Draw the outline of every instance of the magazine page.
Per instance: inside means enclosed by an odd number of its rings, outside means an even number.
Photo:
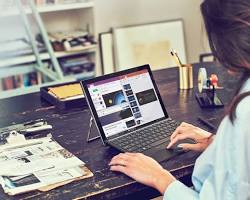
[[[51,138],[44,138],[41,143],[35,144],[31,146],[23,146],[19,148],[11,149],[4,151],[0,152],[0,177],[1,175],[0,182],[5,192],[13,195],[41,188],[50,185],[74,179],[85,175],[85,172],[82,170],[85,163],[72,154],[62,147],[56,142]]]

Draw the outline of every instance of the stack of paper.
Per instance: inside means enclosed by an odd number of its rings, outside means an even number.
[[[14,148],[7,145],[3,145],[7,148],[1,147],[0,150],[0,182],[5,192],[10,195],[14,195],[34,190],[46,191],[75,180],[81,179],[93,176],[93,174],[85,167],[85,163],[66,150],[51,138],[47,137],[47,138],[33,140],[34,142],[25,143]]]

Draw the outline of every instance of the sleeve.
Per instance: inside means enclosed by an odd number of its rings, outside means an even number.
[[[216,136],[216,140],[201,156],[195,165],[200,167],[195,168],[193,175],[193,180],[196,190],[189,188],[179,181],[177,180],[169,185],[164,194],[163,200],[214,200],[218,199],[229,200],[250,200],[250,177],[249,173],[250,165],[249,153],[250,143],[250,134],[249,123],[250,113],[249,109],[250,97],[247,97],[238,104],[236,118],[233,125],[229,120],[228,115],[223,121]],[[199,179],[201,187],[197,187]]]
[[[194,200],[199,199],[199,194],[193,190],[189,188],[179,181],[177,180],[170,184],[166,191],[165,191],[163,200],[177,200],[181,199],[190,200]]]
[[[209,199],[210,200],[222,199],[227,200],[249,200],[250,194],[250,183],[247,181],[239,180],[235,179],[235,175],[228,173],[224,175],[217,172],[217,174],[212,173],[204,183],[203,189],[198,192],[184,185],[184,184],[177,180],[170,184],[166,190],[164,194],[163,200],[205,200]]]

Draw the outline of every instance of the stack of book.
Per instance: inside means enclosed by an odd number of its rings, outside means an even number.
[[[60,62],[62,69],[65,75],[77,74],[86,72],[90,72],[94,71],[95,64],[89,58],[85,56],[79,56],[75,57],[72,57],[64,59],[61,59]]]
[[[27,87],[40,84],[43,82],[42,78],[42,74],[39,72],[31,72],[33,73],[25,74],[21,74],[4,78],[0,79],[0,91],[10,90],[20,88]]]
[[[76,30],[72,31],[67,31],[61,32],[49,33],[49,38],[55,51],[79,51],[83,50],[88,46],[96,44],[96,41],[94,40],[94,36],[89,33],[88,31],[80,30]]]
[[[16,57],[18,56],[29,55],[33,54],[32,46],[31,45],[27,38],[16,38],[16,39],[4,41],[0,41],[1,48],[0,51],[0,59],[6,59]],[[43,44],[37,40],[36,39],[36,44],[39,52],[43,52],[46,50]]]

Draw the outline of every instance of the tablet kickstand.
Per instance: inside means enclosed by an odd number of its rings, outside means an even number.
[[[93,126],[93,122],[94,120],[92,116],[91,117],[89,123],[89,128],[87,136],[87,141],[88,143],[98,139],[101,137],[99,136],[95,136],[97,137],[90,138],[91,136],[91,134]]]

